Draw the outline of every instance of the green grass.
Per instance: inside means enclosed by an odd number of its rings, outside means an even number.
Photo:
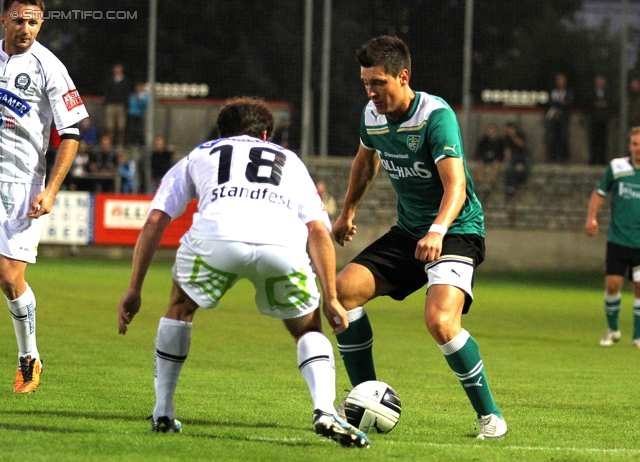
[[[58,461],[93,460],[136,461],[194,460],[249,461],[486,461],[631,461],[640,459],[640,436],[637,430],[640,351],[630,348],[631,315],[629,287],[625,288],[621,321],[624,341],[608,350],[597,345],[605,328],[602,307],[603,279],[600,275],[478,274],[475,291],[476,301],[463,323],[479,343],[492,390],[511,429],[506,439],[497,441],[477,441],[474,415],[462,389],[422,323],[423,291],[400,303],[383,298],[367,305],[376,337],[375,350],[379,379],[390,383],[402,398],[403,414],[397,428],[387,435],[371,435],[372,447],[368,450],[344,449],[315,435],[311,428],[311,403],[306,385],[297,370],[295,345],[279,321],[260,316],[253,305],[253,288],[241,281],[214,312],[201,310],[196,314],[190,355],[182,374],[176,398],[178,416],[185,426],[183,435],[153,435],[146,419],[154,405],[153,378],[154,340],[159,317],[164,313],[170,285],[170,264],[158,263],[151,268],[144,291],[143,308],[124,337],[117,334],[116,306],[128,283],[130,263],[40,259],[26,274],[38,300],[38,345],[45,362],[42,387],[34,394],[25,396],[12,394],[16,355],[15,341],[8,309],[0,326],[0,460]],[[349,387],[345,369],[337,357],[338,397]]]

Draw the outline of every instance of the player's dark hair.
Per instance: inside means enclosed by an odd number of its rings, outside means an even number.
[[[45,5],[44,0],[3,0],[3,12],[7,11],[11,5],[15,2],[17,2],[24,5],[31,5],[39,7],[42,12],[46,11],[45,10]]]
[[[219,114],[217,120],[217,125],[222,138],[243,135],[247,135],[258,138],[262,138],[264,132],[267,131],[267,140],[271,137],[274,127],[274,119],[272,111],[262,99],[253,97],[241,97],[230,100],[224,105]]]
[[[411,75],[411,59],[408,47],[403,40],[397,37],[383,35],[370,40],[356,52],[356,59],[361,66],[365,68],[369,68],[377,66],[384,66],[385,72],[393,76],[397,77],[403,69],[407,69]]]

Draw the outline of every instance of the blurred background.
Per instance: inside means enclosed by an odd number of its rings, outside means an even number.
[[[150,197],[165,172],[199,143],[218,137],[215,122],[220,107],[229,98],[244,95],[262,96],[272,107],[278,124],[273,140],[297,153],[304,160],[315,180],[322,183],[324,203],[335,202],[334,214],[340,210],[347,185],[351,160],[358,149],[360,114],[367,100],[354,54],[368,40],[380,34],[398,35],[409,45],[412,56],[411,88],[440,96],[450,103],[460,120],[467,162],[484,209],[490,252],[486,268],[599,269],[602,264],[607,206],[603,207],[600,241],[586,240],[583,229],[588,199],[610,159],[626,155],[628,127],[640,124],[640,0],[259,0],[251,1],[217,0],[110,0],[46,0],[47,12],[39,40],[56,54],[68,68],[90,113],[91,122],[82,125],[83,141],[59,199],[59,209],[48,216],[42,243],[82,245],[87,251],[97,245],[132,246],[148,210]],[[395,195],[386,175],[381,174],[358,210],[363,233],[380,234],[396,221]],[[511,149],[505,149],[504,161],[487,166],[480,144],[490,125]],[[114,103],[126,111],[126,129],[114,128],[105,115]],[[366,235],[337,256],[342,265],[368,240]],[[169,245],[173,247],[190,222],[190,211]],[[514,163],[513,137],[525,141],[517,154],[524,162]],[[52,138],[48,158],[55,159],[56,139]],[[561,74],[567,87],[556,87]]]
[[[176,84],[206,84],[206,91],[187,93],[186,98],[223,100],[237,95],[256,95],[272,101],[283,102],[291,106],[291,147],[299,149],[303,97],[305,21],[305,8],[312,7],[312,54],[310,73],[313,139],[310,154],[319,154],[319,109],[322,99],[323,45],[326,41],[326,1],[279,0],[241,1],[224,0],[158,1],[156,82]],[[638,71],[640,2],[613,0],[476,0],[473,9],[470,95],[473,106],[506,106],[503,101],[482,101],[483,90],[551,91],[555,73],[564,72],[575,95],[574,110],[587,110],[594,75],[603,74],[620,108],[622,14],[626,5],[628,56],[626,67],[628,78]],[[355,51],[371,37],[381,34],[397,35],[407,42],[413,55],[412,88],[441,96],[454,106],[463,104],[463,58],[466,0],[343,0],[331,3],[328,96],[329,127],[326,153],[331,156],[351,156],[356,151],[359,117],[366,98],[354,57]],[[67,66],[83,97],[101,97],[113,64],[121,63],[130,82],[147,81],[150,0],[98,0],[48,0],[49,19],[43,27],[40,38]],[[172,144],[193,146],[202,140],[168,140]],[[114,19],[106,19],[107,12],[115,12]]]

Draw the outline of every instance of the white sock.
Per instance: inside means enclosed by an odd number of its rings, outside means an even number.
[[[192,327],[192,323],[175,320],[163,317],[160,321],[156,341],[155,364],[155,377],[154,382],[156,394],[156,405],[153,412],[153,419],[155,420],[165,415],[171,419],[175,418],[175,412],[174,397],[180,373],[189,351]]]
[[[334,402],[336,398],[336,392],[335,369],[333,351],[330,341],[322,334],[318,332],[309,332],[302,337],[298,342],[297,348],[298,356],[298,365],[302,376],[308,384],[315,409],[319,409],[333,414],[336,413]]]
[[[19,356],[25,356],[29,355],[33,358],[39,358],[39,354],[36,342],[36,301],[33,291],[27,283],[27,288],[21,296],[14,300],[7,300],[8,307],[12,315],[14,328],[18,345],[19,352]]]

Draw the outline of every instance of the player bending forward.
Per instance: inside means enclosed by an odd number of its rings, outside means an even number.
[[[332,344],[321,332],[320,298],[311,261],[316,269],[322,290],[324,312],[336,334],[349,327],[346,312],[337,299],[335,284],[335,254],[328,228],[329,222],[308,171],[294,153],[267,141],[273,130],[274,117],[264,102],[250,98],[239,98],[223,106],[217,121],[221,139],[204,143],[173,167],[163,178],[135,248],[130,286],[119,305],[119,333],[124,334],[141,305],[141,291],[146,272],[165,229],[171,220],[182,214],[190,201],[195,198],[200,201],[190,229],[182,238],[173,269],[173,284],[167,313],[160,321],[156,342],[155,369],[156,404],[152,417],[152,431],[157,432],[180,432],[181,424],[175,417],[174,396],[180,372],[188,354],[194,314],[198,307],[215,308],[225,294],[239,279],[248,278],[256,289],[255,301],[261,313],[281,319],[297,343],[298,367],[310,390],[314,405],[313,424],[316,433],[346,446],[369,447],[367,435],[337,416],[335,406],[335,372]],[[308,239],[309,256],[305,251]]]

